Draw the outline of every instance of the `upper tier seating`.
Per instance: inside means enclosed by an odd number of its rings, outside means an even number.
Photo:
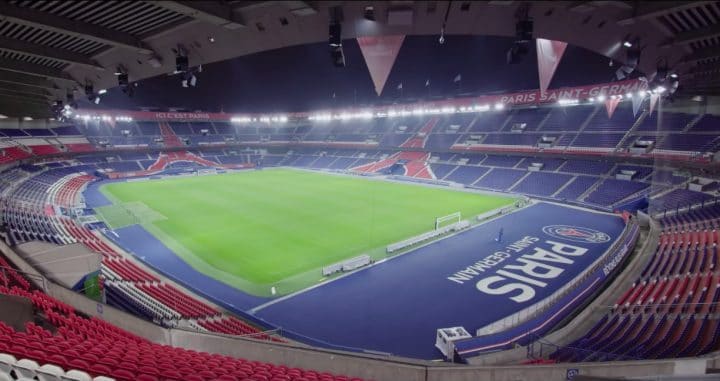
[[[616,147],[621,140],[625,134],[614,134],[608,133],[606,134],[578,134],[574,141],[572,141],[571,146],[576,147],[587,147],[608,148],[612,148]]]
[[[566,107],[554,108],[550,111],[550,115],[540,129],[542,131],[579,131],[581,126],[587,119],[594,107],[580,106],[574,107]]]
[[[524,176],[528,172],[518,170],[498,168],[494,168],[474,184],[476,186],[500,190],[507,190],[514,184]]]
[[[720,136],[716,134],[699,135],[681,134],[675,133],[673,134],[669,134],[660,140],[657,144],[657,148],[662,150],[683,151],[708,152],[715,150],[720,141]]]
[[[541,122],[548,114],[548,109],[536,109],[532,108],[530,109],[520,109],[516,110],[509,122],[504,129],[506,131],[511,131],[515,126],[519,127],[522,126],[525,131],[532,131],[537,130]]]
[[[599,161],[579,160],[567,160],[565,164],[557,170],[561,172],[581,174],[598,175],[602,175],[607,174],[612,167],[613,167],[613,163]]]
[[[648,187],[649,185],[645,183],[636,182],[624,180],[610,179],[605,179],[594,191],[589,194],[585,200],[587,202],[607,206],[612,205]]]
[[[691,127],[690,131],[695,132],[717,132],[720,128],[720,116],[716,115],[706,114],[693,126]]]
[[[684,207],[701,203],[705,201],[713,199],[713,197],[706,193],[693,191],[685,189],[676,189],[657,198],[652,202],[654,206],[659,209],[674,209],[680,207]]]
[[[663,113],[661,119],[656,111],[653,114],[646,116],[642,123],[638,127],[638,131],[669,131],[680,132],[697,116],[693,114],[677,113],[671,113],[669,112]]]
[[[531,173],[515,186],[511,190],[515,192],[539,196],[543,196],[547,197],[551,196],[556,192],[572,178],[571,175],[556,173],[535,172]]]
[[[632,111],[632,107],[626,102],[620,104],[616,109],[611,119],[609,118],[607,113],[602,110],[596,113],[594,117],[589,122],[584,131],[591,132],[597,131],[608,132],[624,132],[629,130],[635,122],[635,118]]]

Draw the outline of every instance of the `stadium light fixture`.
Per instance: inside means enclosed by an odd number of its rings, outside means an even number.
[[[623,46],[627,48],[631,48],[633,46],[632,42],[631,42],[627,40],[626,39],[623,43]]]
[[[179,52],[177,56],[176,54],[175,63],[176,65],[175,70],[175,74],[187,72],[189,68],[189,60],[187,56],[183,55],[182,56]]]
[[[558,102],[561,106],[574,105],[578,104],[578,100],[576,99],[562,99],[558,100]]]
[[[633,96],[634,95],[630,92],[628,92],[625,96],[628,98],[632,98]]]
[[[494,110],[503,110],[505,107],[503,103],[499,103],[495,104],[494,108],[496,109]]]
[[[232,123],[247,123],[251,122],[251,118],[249,117],[244,116],[240,117],[232,117],[231,120]]]
[[[367,20],[372,21],[376,21],[374,10],[374,7],[372,6],[366,6],[364,10],[364,18]]]
[[[87,83],[84,88],[85,94],[87,97],[88,101],[89,101],[95,104],[99,104],[101,99],[98,93],[95,93],[93,84],[91,83]]]
[[[0,119],[8,119],[8,116],[3,114],[0,114]]]
[[[604,102],[606,99],[605,95],[602,95],[602,94],[598,96],[597,99],[600,102]]]
[[[25,121],[32,121],[33,119],[32,117],[28,116],[24,116],[22,119]]]
[[[677,73],[674,73],[670,74],[670,77],[674,79],[677,79],[678,78],[678,74]]]

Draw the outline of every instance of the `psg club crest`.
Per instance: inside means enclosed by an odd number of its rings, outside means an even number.
[[[611,237],[606,233],[593,229],[582,227],[563,225],[549,225],[551,226],[546,226],[542,229],[545,234],[555,238],[578,243],[594,243],[596,244],[605,243],[611,240]]]

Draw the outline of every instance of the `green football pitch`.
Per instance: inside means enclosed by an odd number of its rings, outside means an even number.
[[[99,215],[112,229],[139,223],[184,260],[199,271],[254,295],[270,296],[270,288],[274,286],[279,294],[291,293],[322,281],[321,267],[366,253],[377,259],[385,258],[384,246],[433,229],[436,218],[460,211],[464,219],[513,203],[515,199],[423,186],[286,169],[267,170],[133,182],[112,183],[101,187],[102,191],[114,204],[97,209]]]

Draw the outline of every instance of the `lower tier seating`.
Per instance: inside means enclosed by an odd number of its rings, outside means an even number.
[[[608,361],[699,356],[720,349],[720,319],[717,314],[720,301],[720,272],[718,268],[719,254],[717,245],[720,240],[720,207],[712,206],[676,216],[666,217],[661,220],[663,231],[654,254],[648,261],[640,276],[600,321],[583,336],[550,355],[550,359],[560,362],[587,361]]]
[[[0,322],[0,379],[22,378],[28,380],[38,376],[43,380],[53,378],[43,378],[45,373],[71,374],[69,379],[89,380],[89,377],[106,376],[119,381],[155,381],[159,380],[174,381],[235,380],[276,381],[362,381],[356,378],[236,358],[156,344],[127,332],[96,318],[86,318],[72,307],[50,297],[39,290],[33,289],[27,280],[14,270],[0,280],[0,293],[23,297],[31,300],[37,312],[35,322],[26,322],[24,331],[17,331],[5,323]],[[3,267],[10,268],[6,260],[0,256],[0,263]]]

